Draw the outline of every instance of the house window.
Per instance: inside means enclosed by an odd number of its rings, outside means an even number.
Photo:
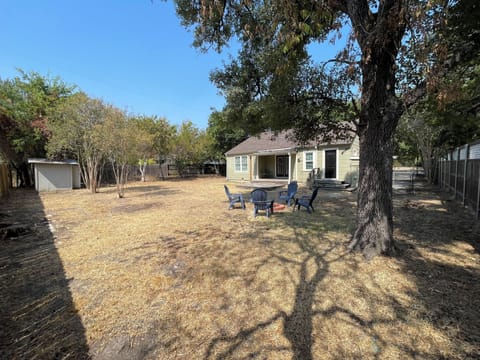
[[[304,152],[304,170],[312,170],[314,167],[314,151]]]
[[[244,156],[235,156],[235,172],[247,172],[247,164],[248,164],[246,155],[242,155]]]

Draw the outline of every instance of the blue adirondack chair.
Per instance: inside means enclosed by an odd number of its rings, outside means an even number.
[[[293,210],[295,210],[295,206],[299,211],[301,207],[305,207],[309,214],[313,211],[314,211],[313,202],[317,196],[318,190],[320,188],[316,187],[310,196],[304,196],[295,200],[295,202]]]
[[[285,203],[289,206],[293,203],[295,202],[295,196],[297,192],[298,188],[298,185],[296,181],[294,181],[289,184],[288,185],[287,190],[283,190],[279,192],[279,197],[280,201],[285,201]]]
[[[256,189],[251,192],[251,202],[252,202],[254,206],[253,215],[255,218],[258,213],[259,210],[265,211],[267,217],[269,217],[273,212],[273,206],[274,200],[267,200],[267,192],[263,189]]]
[[[242,194],[234,194],[230,193],[229,189],[225,184],[224,186],[225,192],[228,198],[229,202],[229,209],[232,209],[236,203],[240,203],[242,208],[245,210],[245,202]]]

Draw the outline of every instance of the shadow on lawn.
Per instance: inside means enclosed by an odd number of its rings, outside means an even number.
[[[440,350],[432,345],[424,346],[419,344],[423,339],[413,338],[409,335],[389,336],[379,332],[383,327],[402,328],[425,321],[449,339],[451,354],[463,358],[475,358],[480,352],[480,291],[478,267],[472,268],[458,264],[446,263],[422,256],[415,246],[429,247],[432,252],[446,251],[452,257],[457,256],[441,246],[452,241],[466,242],[478,249],[478,226],[468,219],[460,222],[455,222],[459,214],[450,212],[439,212],[434,208],[395,209],[395,227],[412,240],[400,254],[398,260],[402,267],[392,273],[411,274],[419,292],[405,294],[413,299],[415,309],[405,306],[401,299],[375,280],[376,273],[357,275],[356,268],[364,261],[361,257],[347,255],[342,244],[328,239],[322,234],[340,229],[351,229],[354,213],[350,199],[335,199],[336,214],[325,220],[325,212],[319,217],[297,214],[300,218],[282,213],[275,214],[282,225],[294,228],[294,237],[277,237],[276,242],[295,243],[299,253],[294,257],[277,250],[272,251],[270,259],[265,259],[255,271],[273,259],[298,270],[288,281],[292,281],[295,288],[293,306],[289,311],[280,310],[272,316],[249,327],[244,327],[236,333],[217,337],[210,341],[205,354],[205,359],[227,359],[250,351],[246,358],[269,357],[279,352],[290,352],[293,360],[310,360],[327,355],[333,358],[343,358],[350,356],[340,347],[330,348],[321,344],[323,338],[314,337],[316,321],[333,319],[362,334],[370,344],[356,355],[378,359],[395,353],[405,357],[433,359],[445,358],[445,348]],[[332,301],[333,305],[325,308],[319,308],[319,300],[330,295],[323,292],[325,286],[323,282],[335,262],[345,262],[348,275],[334,275],[341,281],[342,277],[353,277],[360,283],[368,281],[374,288],[361,287],[358,296],[369,303],[370,315],[363,314],[354,307]],[[253,345],[255,335],[279,321],[284,335],[290,346]],[[347,341],[355,347],[356,338],[346,338],[337,342]],[[388,308],[390,313],[385,314],[375,309]],[[304,235],[316,231],[317,238]],[[427,335],[424,341],[436,341]],[[297,260],[299,254],[303,260]],[[390,352],[386,353],[387,346]]]
[[[307,241],[298,241],[300,248],[307,254],[303,261],[299,262],[287,258],[280,255],[272,255],[281,262],[296,265],[300,267],[300,278],[296,286],[295,295],[295,299],[292,311],[288,313],[280,311],[271,318],[252,327],[244,329],[232,336],[224,336],[213,339],[209,344],[205,359],[229,359],[241,345],[247,342],[256,332],[268,327],[279,320],[283,321],[284,330],[283,334],[290,343],[291,347],[282,346],[267,348],[262,348],[261,351],[275,352],[289,351],[293,351],[293,359],[298,360],[308,360],[313,359],[312,354],[312,323],[313,319],[316,314],[313,310],[314,299],[317,286],[323,279],[328,272],[329,262],[325,260],[323,254],[317,253],[310,245]],[[310,261],[314,261],[316,266],[316,270],[312,277],[307,277],[307,265]],[[226,342],[227,345],[225,350],[218,352],[216,348]],[[249,358],[254,358],[261,354],[253,352],[249,354]],[[215,357],[212,356],[215,351],[216,353]],[[340,257],[334,261],[340,260]],[[330,248],[327,252],[331,252]]]
[[[167,196],[180,193],[180,191],[168,188],[162,187],[161,183],[158,183],[158,185],[144,185],[144,183],[137,182],[133,183],[129,183],[125,189],[125,198],[138,197],[150,197]],[[113,184],[109,186],[104,187],[99,191],[106,193],[116,194],[117,190]]]
[[[75,309],[62,263],[54,243],[54,239],[39,196],[35,191],[20,189],[11,192],[8,198],[2,200],[0,204],[0,294],[0,359],[28,359],[32,358],[51,359],[64,358],[85,359],[89,358],[85,330]]]
[[[313,340],[313,322],[315,317],[321,315],[329,317],[338,312],[345,314],[360,326],[367,323],[346,309],[336,306],[323,311],[314,311],[316,294],[319,285],[329,272],[330,265],[335,262],[342,261],[345,255],[344,251],[338,250],[340,244],[331,242],[318,233],[318,242],[329,243],[326,248],[318,249],[315,243],[305,236],[305,232],[313,232],[318,231],[318,227],[307,214],[298,214],[297,218],[282,211],[274,215],[286,226],[296,229],[294,238],[286,237],[277,237],[276,241],[288,243],[295,242],[304,259],[300,261],[286,256],[280,251],[273,251],[270,259],[266,259],[256,268],[257,272],[272,259],[288,267],[292,266],[298,268],[298,280],[290,279],[295,285],[294,304],[290,312],[279,311],[272,317],[251,327],[241,330],[235,335],[217,337],[210,342],[204,359],[230,359],[242,345],[249,343],[256,333],[279,321],[283,322],[283,334],[291,346],[265,346],[249,353],[247,358],[253,358],[260,357],[264,352],[271,353],[288,351],[292,353],[292,360],[310,360],[314,359],[312,351]],[[335,221],[323,224],[323,231],[336,230],[338,222]],[[314,265],[314,273],[308,270]]]
[[[449,201],[446,194],[440,193],[441,204],[425,206],[422,201],[406,200],[397,210],[396,227],[413,242],[406,244],[408,249],[403,252],[400,259],[404,264],[406,271],[414,276],[418,291],[415,295],[425,310],[420,315],[448,336],[453,346],[463,359],[476,358],[480,352],[480,271],[478,266],[480,242],[480,224],[474,220],[474,216],[455,202]],[[459,247],[465,250],[459,252]]]

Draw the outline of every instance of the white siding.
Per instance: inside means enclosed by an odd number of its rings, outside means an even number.
[[[37,191],[70,190],[74,188],[80,188],[80,171],[78,165],[65,164],[37,163],[35,163],[35,187]]]

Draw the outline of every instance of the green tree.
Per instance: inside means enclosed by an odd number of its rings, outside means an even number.
[[[210,157],[214,160],[221,160],[225,159],[225,153],[232,148],[247,138],[247,134],[245,130],[234,123],[228,121],[228,110],[223,111],[214,111],[210,116],[208,122],[207,133],[211,139]]]
[[[480,16],[480,7],[477,0],[462,0],[454,3],[447,13],[445,24],[436,35],[438,45],[436,55],[438,59],[434,71],[435,75],[432,87],[434,91],[429,94],[429,101],[433,103],[431,107],[436,116],[438,122],[444,130],[440,133],[439,143],[446,143],[451,147],[456,147],[480,138],[480,123],[478,119],[480,112],[480,24],[478,20]]]
[[[32,181],[28,165],[28,157],[45,157],[45,146],[50,135],[47,129],[49,115],[67,98],[73,94],[75,87],[65,84],[60,78],[44,76],[34,72],[28,73],[19,70],[20,75],[10,80],[0,80],[0,151],[2,155],[15,169],[20,180],[20,186],[30,186]]]
[[[234,35],[243,46],[237,71],[243,81],[236,87],[226,87],[233,103],[250,104],[236,108],[242,119],[250,117],[249,123],[271,124],[273,128],[295,127],[315,138],[324,127],[317,121],[329,119],[318,111],[323,107],[332,114],[349,113],[351,107],[357,113],[352,122],[359,137],[360,149],[357,219],[357,227],[348,248],[359,249],[368,258],[381,254],[390,255],[395,252],[393,232],[392,179],[394,134],[405,104],[397,92],[397,59],[409,21],[415,21],[414,16],[433,1],[385,0],[381,1],[353,0],[308,1],[294,2],[284,0],[264,1],[210,1],[194,2],[177,0],[177,11],[185,26],[193,27],[196,46],[205,48],[214,43],[220,50]],[[337,31],[348,24],[353,31],[347,46],[335,59],[335,67],[326,64],[313,68],[308,61],[308,45],[312,42],[324,42],[329,33]],[[345,106],[345,99],[352,90],[342,85],[350,81],[356,82],[360,92],[359,103],[351,102],[350,106]],[[276,121],[271,113],[280,115]],[[248,100],[238,100],[246,95]],[[334,125],[339,122],[329,120]]]
[[[48,131],[51,132],[51,137],[47,145],[47,150],[49,157],[56,158],[64,158],[72,156],[79,162],[83,181],[86,186],[92,193],[96,193],[97,189],[100,185],[100,178],[105,158],[103,143],[104,139],[103,132],[103,126],[107,113],[107,107],[101,100],[89,98],[86,94],[80,92],[70,97],[56,109],[48,123]]]
[[[442,125],[438,123],[438,119],[435,112],[430,109],[426,103],[419,102],[404,113],[400,121],[397,139],[403,141],[405,149],[407,149],[415,162],[421,160],[426,178],[433,183],[436,178],[436,160],[446,148],[445,144],[439,143],[440,135],[444,129]]]
[[[145,139],[139,135],[138,129],[135,123],[128,118],[125,113],[112,106],[107,106],[105,110],[105,116],[104,121],[101,125],[100,129],[101,143],[101,150],[107,160],[110,163],[115,179],[118,198],[124,198],[129,171],[129,165],[134,165],[142,152],[144,143],[140,143]]]
[[[145,176],[146,166],[152,164],[156,163],[156,161],[160,162],[168,156],[172,145],[172,139],[176,131],[175,126],[169,124],[167,119],[154,116],[134,116],[131,120],[136,126],[136,132],[138,139],[139,154],[138,158],[138,162],[141,174],[142,181],[145,181]]]
[[[418,157],[421,158],[428,180],[435,181],[435,159],[447,150],[480,138],[480,123],[478,119],[480,107],[480,26],[478,19],[480,15],[480,7],[475,0],[456,1],[442,13],[438,13],[437,17],[425,17],[417,23],[414,40],[409,52],[405,52],[402,71],[408,81],[403,82],[405,86],[417,85],[423,83],[427,84],[423,98],[406,111],[400,122],[397,143],[405,145],[403,149],[416,149]]]
[[[180,125],[172,142],[172,149],[171,154],[180,176],[184,176],[187,167],[194,165],[200,166],[205,161],[208,155],[208,141],[205,132],[197,129],[191,121],[185,121]]]

